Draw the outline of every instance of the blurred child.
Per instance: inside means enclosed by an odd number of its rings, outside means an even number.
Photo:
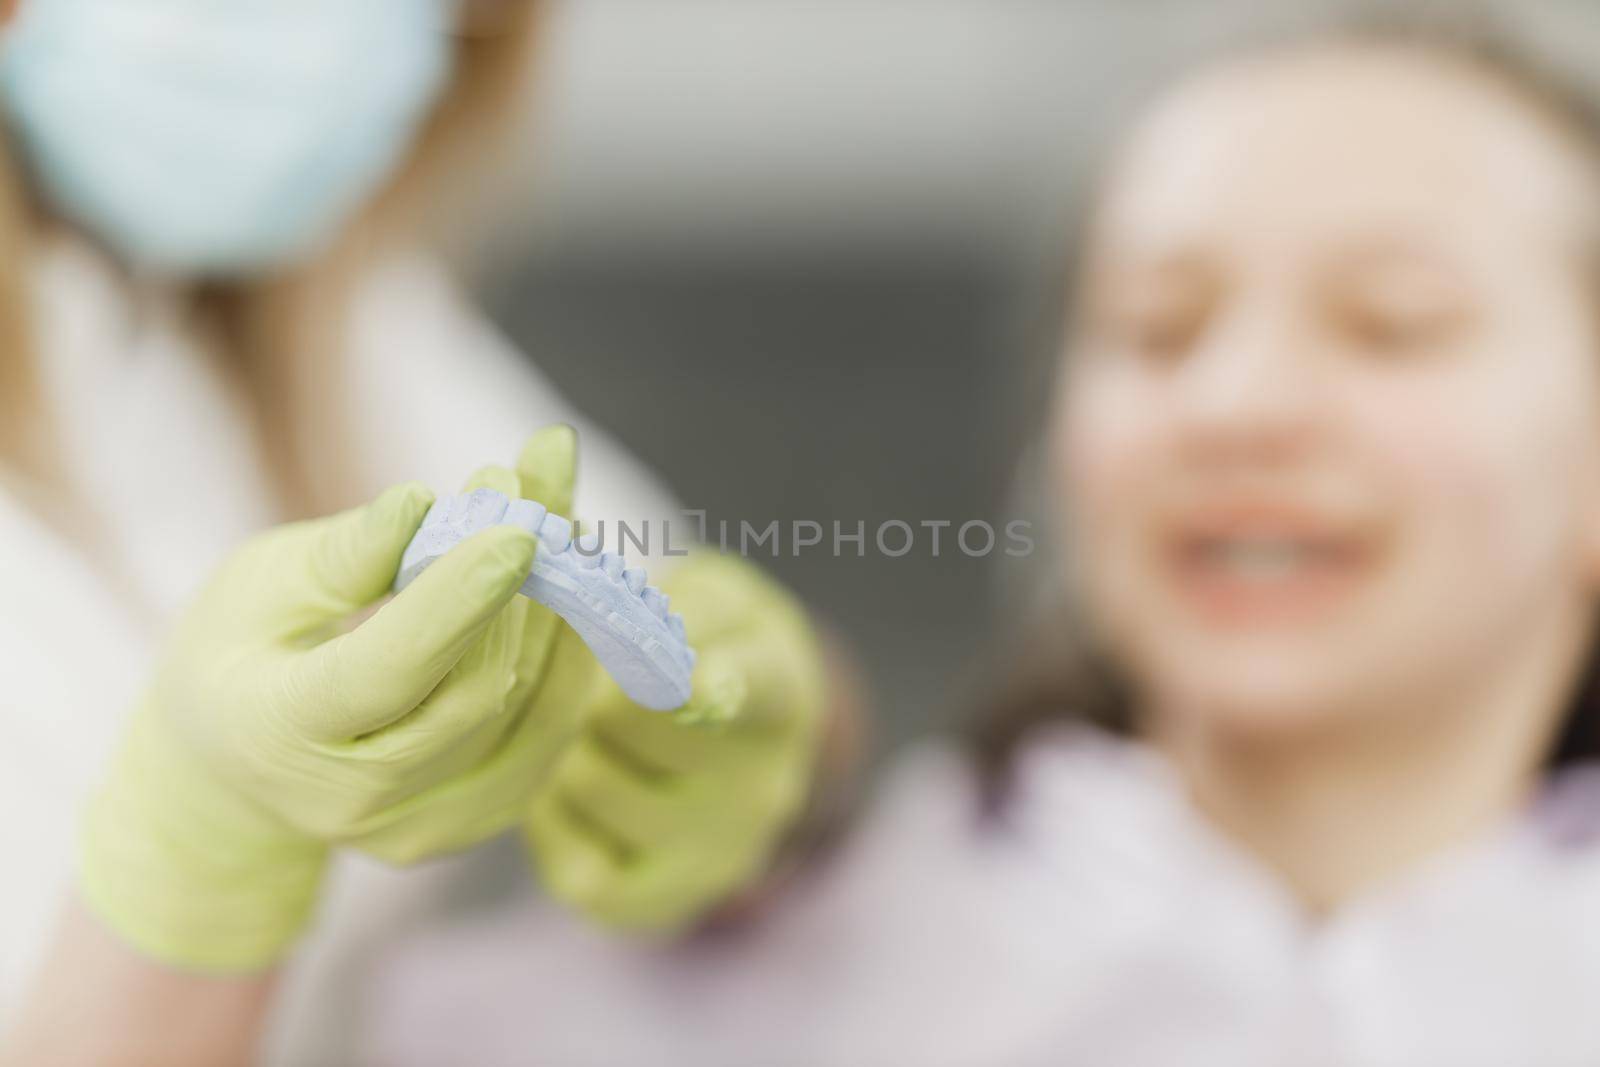
[[[908,756],[846,851],[758,930],[647,954],[605,944],[535,905],[472,928],[418,934],[378,979],[366,1032],[380,1062],[787,1064],[1574,1064],[1600,1059],[1600,835],[1594,623],[1600,552],[1600,123],[1543,71],[1441,34],[1330,33],[1216,62],[1179,81],[1128,130],[1104,175],[1075,258],[1071,312],[1049,440],[1082,646],[1046,649],[1055,676],[1084,660],[1088,668],[982,725],[974,761],[939,746]]]

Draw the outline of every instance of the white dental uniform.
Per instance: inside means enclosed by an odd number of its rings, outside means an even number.
[[[34,276],[37,361],[74,483],[95,502],[113,554],[135,595],[119,597],[80,552],[50,531],[16,501],[0,491],[0,1021],[3,1031],[71,884],[76,821],[158,649],[162,631],[215,563],[246,537],[275,521],[257,455],[216,370],[182,327],[171,293],[132,291],[99,252],[77,240],[61,237],[38,260]],[[374,270],[359,291],[348,326],[349,413],[361,477],[372,489],[415,478],[447,493],[485,462],[511,463],[529,432],[556,421],[579,428],[578,515],[658,522],[673,515],[671,499],[654,478],[570,407],[453,289],[443,272],[423,256],[393,258]],[[325,895],[318,930],[296,955],[275,1021],[269,1063],[321,1064],[347,1014],[349,961],[400,916],[427,915],[441,886],[469,881],[483,854],[472,853],[405,872],[357,856],[340,855]]]
[[[1309,922],[1277,880],[1199,819],[1170,767],[1143,745],[1066,725],[1027,748],[1018,764],[1017,792],[1003,822],[981,823],[967,767],[951,750],[928,746],[904,759],[849,846],[749,929],[672,946],[640,946],[584,928],[528,891],[519,905],[450,926],[405,931],[366,977],[359,1064],[578,1067],[1020,1067],[1576,1067],[1600,1063],[1600,770],[1572,769],[1529,810],[1372,892],[1320,925]]]

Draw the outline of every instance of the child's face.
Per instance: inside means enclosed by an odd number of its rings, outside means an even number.
[[[1416,51],[1330,46],[1235,64],[1186,85],[1142,123],[1120,155],[1093,226],[1073,344],[1053,438],[1082,589],[1104,634],[1154,705],[1256,728],[1452,704],[1452,686],[1479,687],[1529,642],[1576,649],[1600,566],[1600,351],[1593,328],[1600,291],[1587,292],[1582,258],[1592,231],[1583,158],[1538,111],[1484,76]]]

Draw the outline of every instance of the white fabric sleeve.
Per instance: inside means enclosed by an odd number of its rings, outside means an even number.
[[[71,883],[78,814],[118,736],[120,720],[141,680],[151,651],[148,637],[119,606],[73,550],[6,493],[0,490],[0,690],[0,875],[0,1034],[6,1030],[27,981],[39,962]]]

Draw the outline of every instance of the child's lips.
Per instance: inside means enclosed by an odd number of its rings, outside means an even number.
[[[1353,593],[1373,572],[1377,555],[1375,538],[1362,526],[1308,510],[1281,504],[1250,503],[1209,509],[1186,518],[1165,543],[1164,564],[1180,597],[1208,622],[1225,625],[1306,620],[1327,611]]]

